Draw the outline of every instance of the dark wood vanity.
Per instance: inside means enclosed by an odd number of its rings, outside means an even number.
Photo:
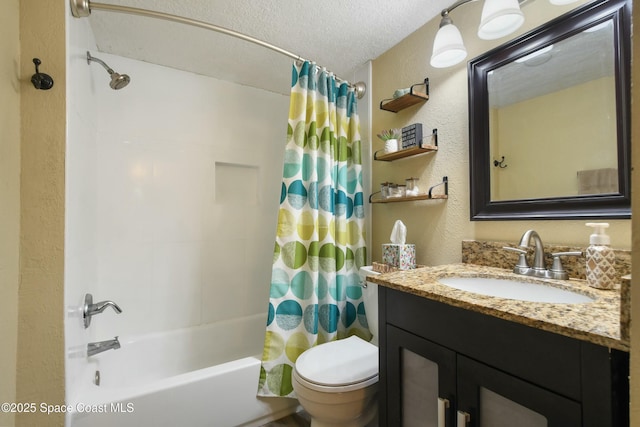
[[[546,331],[493,316],[476,312],[387,287],[379,286],[380,356],[380,426],[394,427],[419,425],[470,426],[498,426],[545,425],[552,427],[616,427],[629,425],[629,352]]]

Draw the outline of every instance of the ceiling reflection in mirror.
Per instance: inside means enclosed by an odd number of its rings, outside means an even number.
[[[614,43],[613,22],[608,20],[555,43],[544,46],[488,73],[487,84],[489,107],[489,119],[491,200],[495,201],[600,194],[618,193],[618,169]]]

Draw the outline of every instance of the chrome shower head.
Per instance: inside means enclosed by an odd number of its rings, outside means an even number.
[[[91,56],[89,51],[87,51],[87,63],[89,64],[93,61],[98,63],[104,67],[111,77],[110,87],[115,90],[120,89],[128,85],[130,81],[130,77],[125,74],[121,74],[117,73],[112,69],[103,61],[97,58]]]
[[[111,74],[111,78],[110,87],[115,90],[121,89],[122,88],[128,85],[130,81],[130,77],[126,74],[122,74],[116,73],[115,72]]]

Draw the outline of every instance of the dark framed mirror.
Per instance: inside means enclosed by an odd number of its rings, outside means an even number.
[[[470,61],[468,65],[469,87],[471,220],[568,219],[598,218],[621,219],[631,217],[630,140],[630,0],[598,1],[584,5]]]

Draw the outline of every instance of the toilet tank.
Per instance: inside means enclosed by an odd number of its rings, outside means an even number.
[[[370,342],[378,346],[378,285],[366,280],[370,276],[381,274],[374,271],[372,266],[364,266],[360,268],[359,273],[363,290],[363,299],[368,327],[373,336],[372,340]]]

